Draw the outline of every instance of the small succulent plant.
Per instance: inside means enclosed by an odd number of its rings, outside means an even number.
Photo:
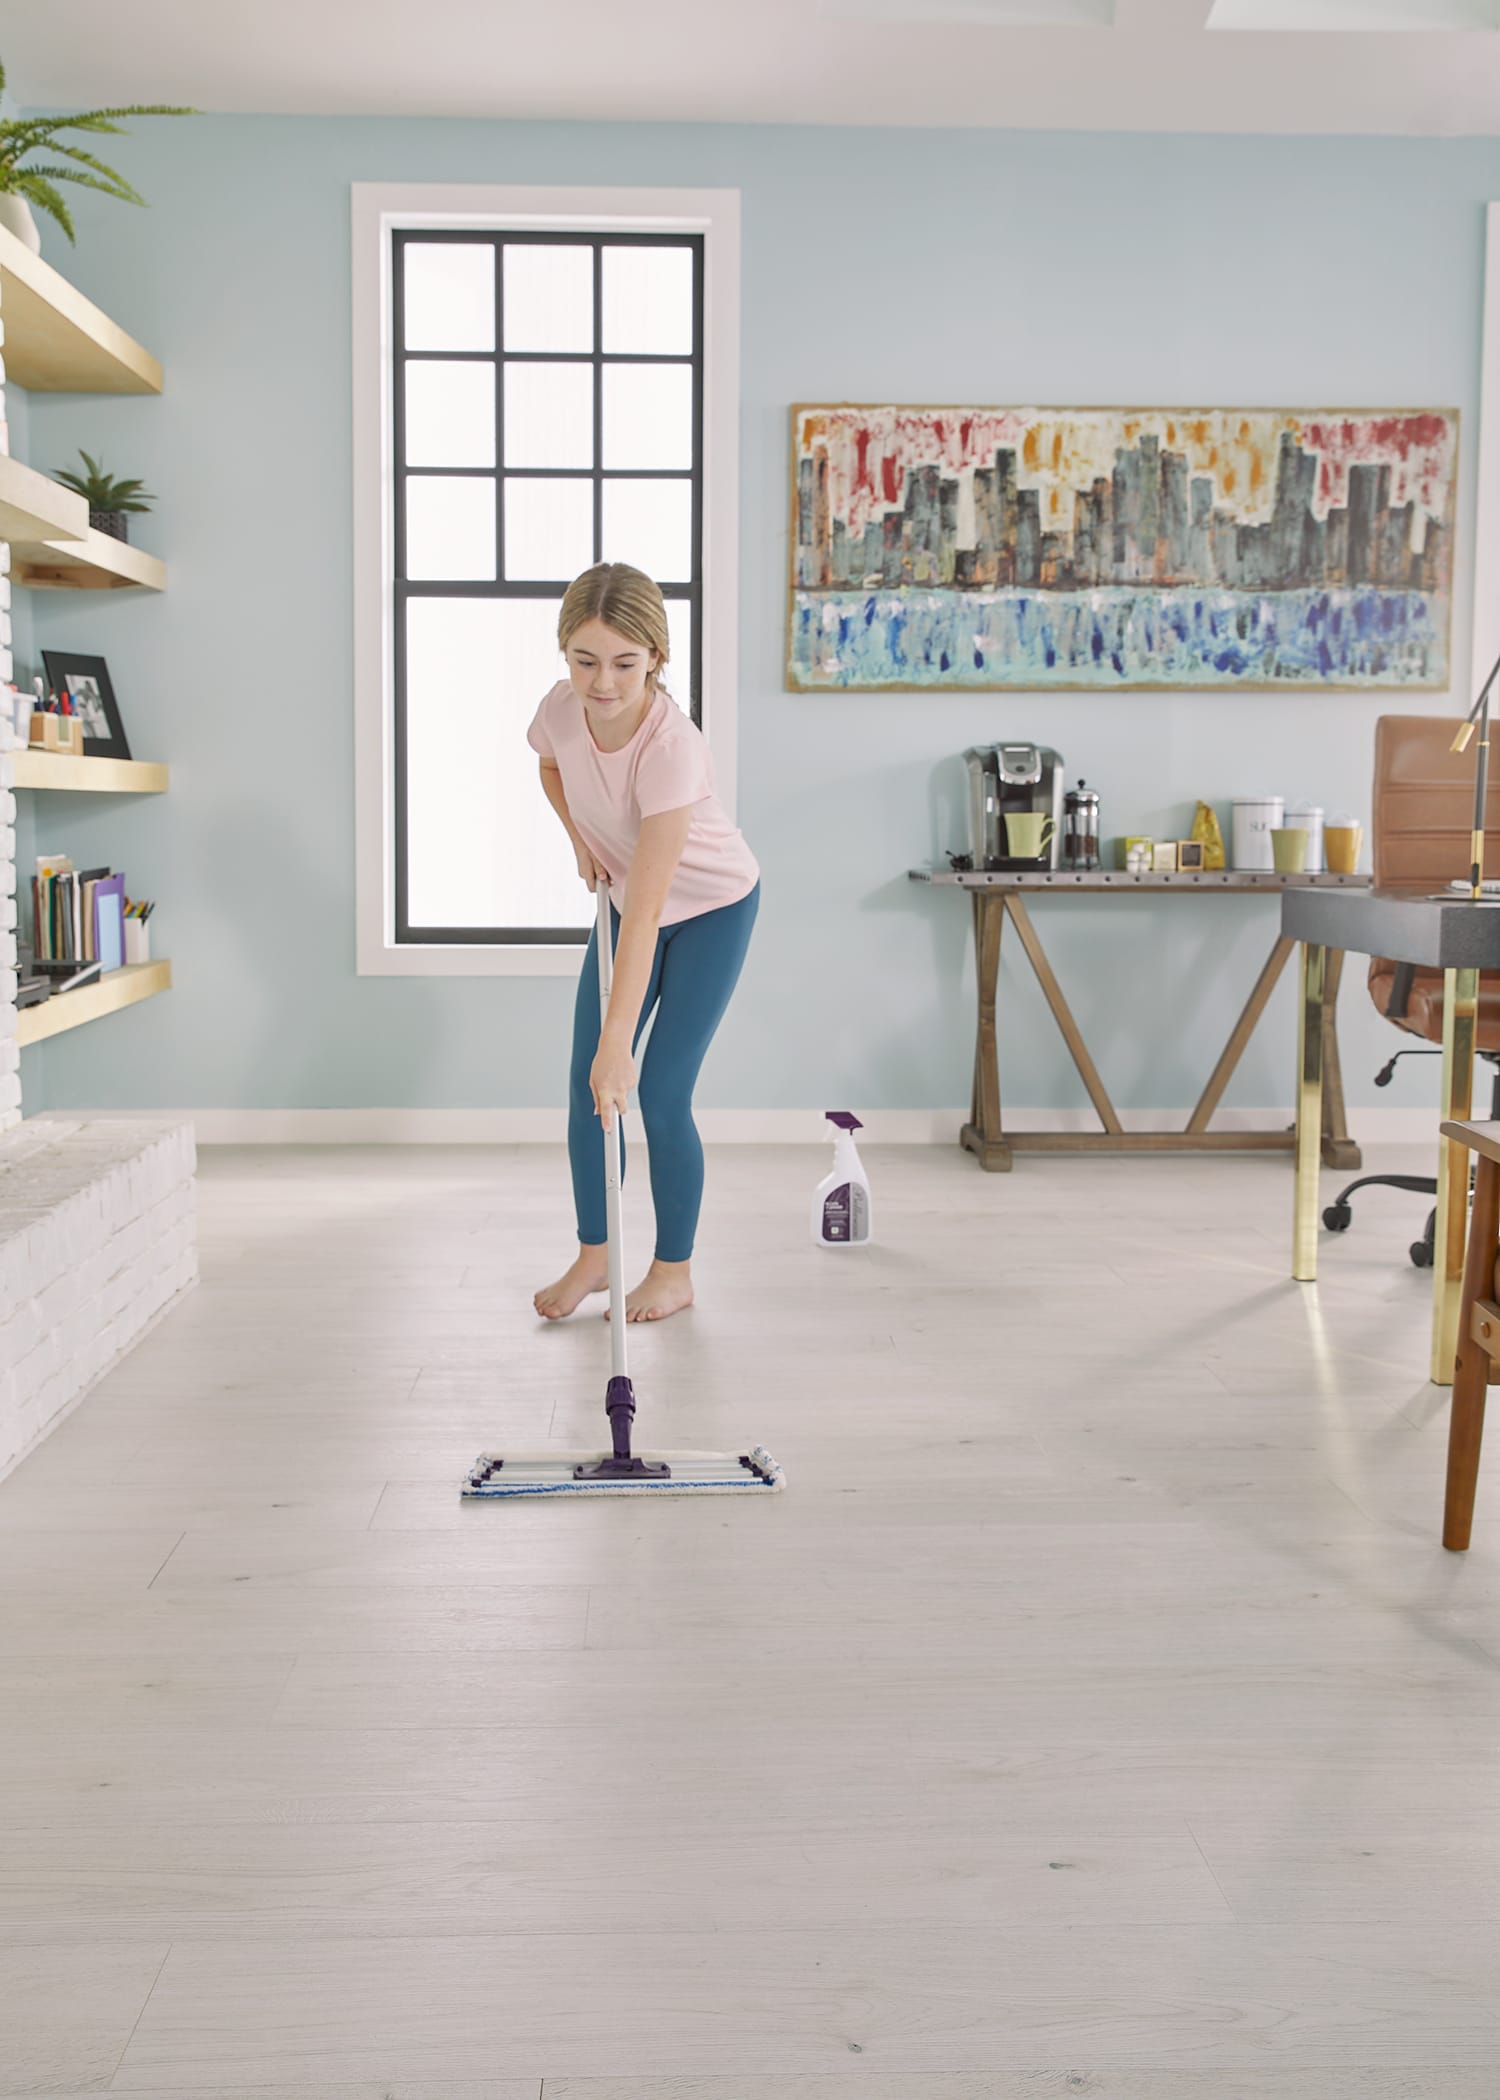
[[[88,472],[84,476],[70,470],[56,470],[54,477],[58,482],[84,496],[91,512],[145,513],[156,498],[144,488],[141,479],[116,479],[105,472],[102,464],[80,448],[80,455]]]

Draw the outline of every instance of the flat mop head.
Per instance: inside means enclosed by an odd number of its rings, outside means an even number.
[[[602,1477],[597,1470],[611,1458],[608,1452],[550,1452],[505,1456],[483,1452],[475,1462],[461,1489],[463,1497],[487,1499],[581,1495],[745,1494],[781,1491],[784,1484],[783,1472],[763,1446],[743,1455],[700,1452],[664,1452],[652,1454],[652,1464],[666,1464],[666,1474]]]

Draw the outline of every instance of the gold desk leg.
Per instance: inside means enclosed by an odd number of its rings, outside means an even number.
[[[1440,1139],[1434,1258],[1434,1290],[1430,1379],[1437,1385],[1452,1385],[1457,1347],[1468,1217],[1469,1151],[1452,1140]],[[1444,998],[1442,1112],[1445,1121],[1466,1121],[1471,1113],[1477,1003],[1478,972],[1468,969],[1444,971]]]
[[[1294,1193],[1293,1278],[1299,1281],[1316,1281],[1319,1219],[1319,1173],[1322,1135],[1323,1007],[1328,952],[1322,945],[1303,943],[1299,1011],[1299,1051]]]

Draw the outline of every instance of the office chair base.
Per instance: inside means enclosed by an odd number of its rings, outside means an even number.
[[[1371,1186],[1387,1186],[1408,1192],[1437,1195],[1436,1178],[1393,1175],[1372,1175],[1357,1180],[1347,1186],[1323,1212],[1323,1224],[1331,1231],[1340,1232],[1348,1229],[1352,1222],[1352,1210],[1349,1198],[1361,1188]]]
[[[1434,1177],[1390,1174],[1366,1175],[1348,1184],[1322,1212],[1322,1222],[1327,1230],[1338,1233],[1348,1230],[1354,1220],[1350,1199],[1360,1188],[1382,1186],[1436,1197],[1439,1187]],[[1436,1211],[1429,1213],[1423,1237],[1409,1244],[1409,1259],[1418,1269],[1431,1269],[1435,1262],[1435,1229]],[[1479,1051],[1479,1058],[1492,1066],[1494,1073],[1491,1089],[1490,1121],[1500,1122],[1500,1051]],[[1438,1049],[1413,1047],[1397,1051],[1375,1077],[1376,1086],[1387,1087],[1401,1057],[1442,1055]],[[1472,1194],[1473,1178],[1471,1171],[1470,1186]]]
[[[1322,1213],[1324,1227],[1333,1232],[1344,1232],[1352,1223],[1352,1208],[1348,1199],[1360,1188],[1370,1186],[1387,1186],[1414,1193],[1437,1194],[1436,1181],[1431,1177],[1393,1176],[1376,1175],[1363,1178],[1349,1185]],[[1419,1268],[1432,1268],[1435,1258],[1435,1227],[1436,1213],[1435,1208],[1428,1217],[1423,1238],[1409,1245],[1409,1260]]]

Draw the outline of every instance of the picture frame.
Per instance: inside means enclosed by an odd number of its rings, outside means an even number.
[[[1177,872],[1201,872],[1205,866],[1205,850],[1203,842],[1198,840],[1180,840],[1177,844]]]
[[[131,752],[104,657],[43,649],[42,658],[47,692],[60,696],[65,690],[73,697],[83,723],[85,756],[129,760]]]
[[[1456,408],[1272,408],[909,404],[836,402],[793,403],[785,689],[792,693],[1089,690],[1444,691],[1450,678],[1460,413]]]

